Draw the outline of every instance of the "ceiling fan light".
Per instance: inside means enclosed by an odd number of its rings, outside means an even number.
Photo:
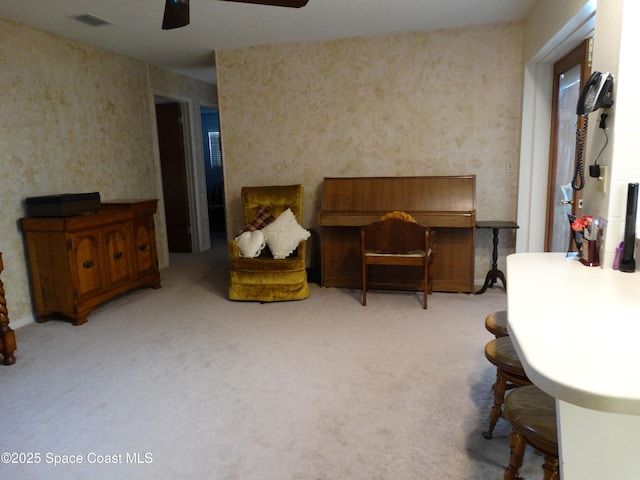
[[[162,28],[165,30],[183,27],[189,24],[189,0],[166,0]]]

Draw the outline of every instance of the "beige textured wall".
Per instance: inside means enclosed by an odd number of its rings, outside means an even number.
[[[537,0],[531,9],[524,23],[524,36],[523,59],[525,64],[530,61],[532,57],[542,49],[548,41],[570,22],[577,12],[582,9],[589,0]]]
[[[10,320],[17,325],[33,319],[24,246],[17,220],[25,214],[23,203],[26,197],[52,194],[99,191],[103,200],[126,198],[161,198],[155,136],[155,122],[148,68],[144,63],[73,43],[45,33],[0,20],[0,154],[2,169],[0,177],[0,202],[2,206],[0,250],[3,254],[5,269],[2,276],[6,291]],[[204,87],[178,80],[172,74],[155,79],[159,86],[183,95],[190,95]],[[159,241],[161,265],[167,263],[166,241]],[[160,237],[164,236],[165,227],[161,216],[157,216],[157,227]]]
[[[233,235],[242,225],[239,192],[243,185],[302,183],[306,190],[304,220],[306,226],[318,230],[316,215],[319,207],[321,183],[324,176],[477,175],[477,219],[516,220],[517,172],[507,173],[507,162],[517,165],[519,150],[522,75],[522,23],[510,23],[469,28],[286,45],[256,47],[216,52],[216,57],[229,232]],[[487,231],[477,234],[476,279],[483,278],[489,268],[491,240]],[[504,252],[513,251],[514,237],[505,233],[500,245]]]

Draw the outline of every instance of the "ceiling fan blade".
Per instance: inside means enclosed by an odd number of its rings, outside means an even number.
[[[189,0],[166,0],[162,28],[165,30],[183,27],[189,24]]]
[[[284,7],[299,8],[304,7],[308,2],[308,0],[222,0],[225,1],[235,2],[242,3],[247,3],[263,5],[278,6]]]

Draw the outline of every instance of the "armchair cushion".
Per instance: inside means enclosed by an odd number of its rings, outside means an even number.
[[[267,207],[261,206],[258,211],[252,219],[248,221],[245,227],[238,234],[238,236],[245,232],[252,232],[258,230],[260,230],[274,221],[275,221],[275,218]]]
[[[300,226],[290,208],[288,208],[271,223],[262,229],[261,231],[272,254],[274,259],[283,259],[287,257],[297,248],[301,241],[308,239],[310,235],[309,231]]]
[[[266,241],[263,234],[259,229],[254,231],[244,231],[235,239],[238,245],[240,257],[254,258],[260,255],[260,254],[266,245]]]

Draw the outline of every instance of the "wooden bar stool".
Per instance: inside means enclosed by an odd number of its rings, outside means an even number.
[[[554,398],[533,385],[518,388],[508,395],[504,403],[504,418],[512,425],[512,432],[510,436],[510,460],[504,474],[504,480],[519,480],[518,472],[522,465],[526,443],[543,454],[544,460],[542,467],[544,475],[544,480],[559,480],[558,442],[556,412],[556,403]]]
[[[485,318],[485,326],[487,330],[493,334],[497,338],[501,337],[508,336],[507,323],[507,310],[503,311],[497,311],[490,314]]]
[[[488,361],[496,366],[496,381],[492,387],[494,396],[493,403],[489,416],[489,429],[483,433],[484,438],[491,439],[493,431],[497,422],[502,416],[502,406],[504,402],[506,390],[519,386],[530,385],[531,381],[528,378],[520,361],[510,338],[509,336],[496,338],[488,342],[485,347],[485,355]]]

